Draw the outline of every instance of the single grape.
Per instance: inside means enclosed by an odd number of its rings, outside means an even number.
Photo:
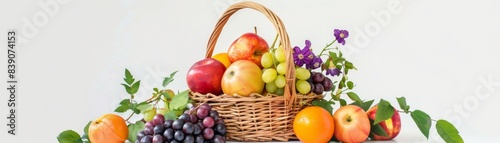
[[[181,141],[173,140],[169,143],[183,143]]]
[[[274,94],[282,96],[283,94],[284,96],[284,88],[278,88],[275,92]]]
[[[206,128],[204,127],[201,119],[198,123],[198,125],[202,131]]]
[[[190,122],[186,122],[183,126],[183,128],[182,129],[185,134],[192,134],[194,130],[194,125]]]
[[[153,122],[151,121],[145,123],[145,128],[150,128],[152,130],[155,126]]]
[[[225,124],[224,120],[221,118],[220,118],[216,120],[215,124]]]
[[[225,143],[225,139],[220,135],[215,135],[213,139],[212,138],[212,143]]]
[[[196,115],[192,114],[190,114],[190,122],[194,124],[196,124],[198,121],[198,119]]]
[[[143,117],[146,122],[152,121],[153,119],[156,114],[156,109],[154,108],[150,110],[145,112],[144,115],[144,117]]]
[[[147,135],[143,132],[145,131],[143,130],[138,132],[136,138],[137,136],[137,140],[140,140],[145,136]]]
[[[214,134],[214,132],[212,128],[205,128],[203,132],[203,136],[205,140],[211,140],[213,138]]]
[[[296,88],[299,93],[303,94],[307,94],[311,91],[311,87],[309,83],[307,81],[303,80],[297,80],[296,84]]]
[[[267,52],[263,54],[261,58],[261,64],[264,68],[268,68],[272,67],[274,63],[273,61],[274,59],[272,53],[268,52]]]
[[[164,115],[160,114],[156,114],[153,119],[153,124],[156,125],[163,125],[163,124],[165,120]]]
[[[162,134],[164,131],[164,126],[162,125],[157,125],[153,128],[155,129],[153,130],[155,135],[158,134]]]
[[[181,130],[185,122],[183,121],[185,120],[179,119],[178,119],[174,121],[172,125],[172,128],[176,130]]]
[[[313,75],[313,80],[315,83],[319,83],[323,82],[323,81],[325,77],[322,73],[316,72],[314,72]]]
[[[209,114],[211,118],[212,117],[214,120],[218,120],[219,119],[219,115],[218,111],[214,110],[211,110]]]
[[[283,88],[286,84],[286,80],[284,76],[282,75],[278,75],[275,80],[275,85],[279,88]]]
[[[224,135],[226,132],[226,128],[224,124],[217,124],[214,129],[216,130],[214,131],[220,135]]]
[[[174,120],[166,120],[164,123],[164,127],[167,128],[172,128],[172,123],[173,125]]]
[[[320,83],[315,83],[314,86],[315,87],[313,91],[314,93],[320,95],[318,94],[322,94],[324,92],[324,88],[322,84]]]
[[[173,129],[172,128],[168,128],[164,131],[163,136],[168,140],[166,141],[170,141],[174,140],[174,133],[175,133]]]
[[[311,83],[313,82],[313,78],[314,74],[312,71],[309,71],[311,76],[305,81],[307,81]]]
[[[278,61],[278,62],[282,63],[286,61],[286,57],[284,48],[281,46],[279,47],[275,50],[275,56]]]
[[[266,83],[265,88],[267,92],[271,93],[275,93],[275,92],[278,88],[275,83],[276,82],[269,82],[271,83]]]
[[[203,119],[208,116],[210,109],[205,106],[200,106],[197,111],[197,116],[199,119]]]
[[[196,135],[200,134],[202,131],[202,130],[199,124],[194,124],[193,127],[193,134]]]
[[[193,136],[189,135],[186,135],[186,136],[183,142],[186,143],[194,143],[195,140]]]
[[[152,143],[163,143],[164,141],[164,140],[163,136],[158,134],[159,135],[155,135],[152,140]]]
[[[180,119],[184,121],[185,122],[190,122],[191,121],[190,116],[189,114],[185,113],[181,115],[180,115],[178,119]]]
[[[211,117],[205,117],[207,118],[203,119],[203,124],[206,128],[210,128],[214,126],[214,119]]]
[[[275,70],[277,69],[273,69],[271,68],[269,69],[265,69],[267,70],[263,71],[262,75],[262,79],[265,83],[269,83],[274,81],[276,78],[278,74],[279,73]]]
[[[333,87],[333,83],[330,78],[326,77],[325,78],[322,83],[323,87],[324,87],[324,91],[331,91]]]
[[[174,136],[175,140],[179,141],[183,141],[185,136],[185,135],[181,130],[177,130],[176,132],[175,130]]]
[[[306,80],[310,78],[311,76],[310,72],[306,69],[302,67],[299,67],[295,69],[296,78],[300,80]]]
[[[209,104],[205,103],[204,102],[201,106],[207,109],[208,109],[208,111],[212,110],[211,106]]]
[[[141,140],[140,142],[143,143],[152,143],[153,136],[151,135],[146,135],[148,136],[144,136]]]
[[[287,71],[287,63],[281,63],[277,65],[276,69],[278,73],[278,74],[285,75]]]
[[[154,134],[153,129],[154,128],[146,128],[143,130],[145,135],[153,135]]]
[[[203,143],[204,141],[204,137],[201,135],[196,135],[195,138],[195,143]]]

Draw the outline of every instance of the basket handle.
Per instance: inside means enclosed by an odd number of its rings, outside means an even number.
[[[215,26],[214,30],[211,35],[207,45],[207,49],[205,57],[210,58],[211,57],[217,41],[222,30],[229,19],[229,17],[239,10],[246,8],[253,9],[260,12],[266,16],[273,24],[277,31],[282,45],[285,50],[286,60],[288,66],[287,68],[287,72],[285,75],[286,80],[286,84],[284,88],[284,96],[285,104],[288,108],[292,106],[296,99],[295,80],[295,66],[293,61],[292,50],[287,32],[283,23],[279,17],[274,13],[270,10],[262,5],[257,3],[248,1],[243,1],[245,2],[240,2],[232,5],[227,9],[219,19],[219,20]]]

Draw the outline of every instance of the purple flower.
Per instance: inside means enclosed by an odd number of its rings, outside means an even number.
[[[336,76],[339,76],[341,72],[339,69],[335,68],[331,68],[327,69],[326,75],[331,75],[332,77]]]
[[[320,67],[321,67],[321,66],[323,62],[321,58],[320,57],[316,57],[316,55],[307,65],[306,63],[306,68],[309,69],[316,69]]]
[[[332,61],[330,61],[330,63],[327,69],[326,70],[326,75],[331,75],[332,77],[337,76],[339,76],[341,72],[339,68],[338,70]]]
[[[305,42],[306,46],[302,49],[301,49],[297,46],[295,46],[293,50],[294,50],[293,55],[295,65],[301,67],[305,64],[309,63],[312,60],[308,58],[312,55],[313,57],[314,55],[311,50],[310,47],[311,44],[309,40],[306,40]]]
[[[346,39],[349,35],[349,32],[346,30],[344,30],[334,29],[334,35],[336,38],[337,42],[343,45],[345,45],[345,37]]]

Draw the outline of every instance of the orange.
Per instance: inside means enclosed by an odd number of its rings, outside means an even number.
[[[128,129],[125,120],[121,117],[117,115],[113,114],[106,114],[94,120],[89,127],[88,132],[89,140],[94,143],[122,143],[127,139],[128,135]]]
[[[231,63],[229,59],[229,57],[227,53],[223,52],[224,53],[219,53],[215,55],[214,55],[211,57],[219,61],[224,64],[224,65],[227,69]]]
[[[313,107],[308,107],[300,111],[296,116],[293,122],[293,129],[295,134],[301,142],[306,143],[324,143],[329,142],[333,135],[334,131],[334,121],[332,116],[329,112],[322,108],[315,106],[311,106]]]

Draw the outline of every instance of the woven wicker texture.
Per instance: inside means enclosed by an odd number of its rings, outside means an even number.
[[[295,90],[295,67],[293,62],[292,51],[290,44],[288,35],[284,26],[280,18],[270,10],[260,4],[252,2],[241,2],[230,6],[223,14],[216,25],[207,45],[206,59],[211,57],[219,36],[224,26],[232,15],[239,10],[247,8],[253,9],[263,14],[272,22],[278,33],[281,44],[285,48],[286,60],[289,66],[285,75],[287,83],[284,89],[284,95],[280,96],[273,94],[253,94],[247,97],[227,95],[220,95],[193,93],[190,94],[190,98],[197,104],[206,102],[214,109],[218,111],[220,115],[225,121],[227,128],[227,133],[226,135],[228,140],[243,141],[287,141],[290,139],[296,139],[294,134],[292,125],[294,117],[298,112],[315,99],[320,99],[324,96],[315,94],[304,95],[298,94]]]

